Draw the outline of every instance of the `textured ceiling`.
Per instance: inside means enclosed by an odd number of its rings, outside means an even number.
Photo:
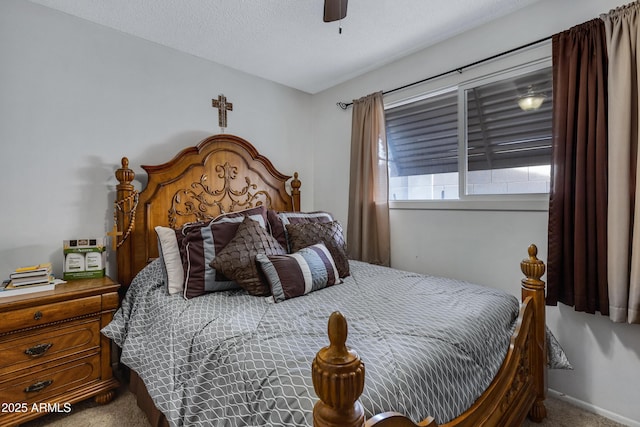
[[[313,94],[328,88],[445,39],[531,4],[539,0],[349,0],[347,17],[341,23],[343,30],[339,35],[339,22],[323,23],[323,0],[30,0],[36,3],[224,65]]]

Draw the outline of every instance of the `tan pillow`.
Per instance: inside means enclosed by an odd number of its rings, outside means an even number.
[[[160,258],[162,258],[164,269],[166,290],[170,295],[182,293],[184,288],[184,271],[180,255],[180,251],[175,230],[168,227],[156,226],[155,230],[157,234]]]

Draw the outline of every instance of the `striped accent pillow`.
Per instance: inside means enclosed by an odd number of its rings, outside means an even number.
[[[266,228],[266,207],[261,206],[249,209],[243,211],[224,214],[207,223],[197,223],[185,225],[178,234],[183,235],[178,240],[185,278],[183,294],[187,300],[207,293],[235,289],[239,288],[238,284],[214,269],[210,264],[216,256],[228,243],[235,235],[244,218],[248,217],[259,223],[261,227]]]
[[[304,248],[293,254],[283,255],[266,255],[260,254],[256,255],[256,260],[260,266],[270,286],[275,302],[280,302],[290,298],[305,295],[311,292],[336,284],[342,283],[334,261],[326,246],[322,242]]]

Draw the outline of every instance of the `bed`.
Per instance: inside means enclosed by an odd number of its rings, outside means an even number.
[[[335,237],[335,222],[327,212],[299,213],[301,183],[297,175],[282,174],[245,139],[225,134],[212,136],[182,151],[166,164],[143,167],[149,177],[145,189],[138,192],[132,184],[135,176],[124,157],[117,172],[114,234],[117,251],[118,279],[126,293],[113,322],[102,331],[121,348],[121,362],[131,369],[130,387],[153,425],[175,425],[392,426],[517,426],[527,417],[540,422],[546,415],[546,358],[544,284],[540,279],[546,269],[532,244],[522,264],[522,301],[497,290],[451,279],[416,274],[350,260],[342,264],[330,243],[303,246],[297,238],[310,242],[309,231],[332,229]],[[256,270],[260,280],[245,278],[246,268],[207,259],[206,264],[236,274],[241,287],[209,289],[198,295],[187,295],[197,281],[188,279],[180,293],[168,294],[168,253],[158,229],[187,230],[195,223],[207,230],[231,217],[237,234],[216,250],[213,260],[236,259],[246,248],[246,236],[278,237],[283,251],[256,255],[250,270]],[[314,279],[303,290],[279,268],[302,258],[310,265],[326,266],[305,274]],[[195,256],[186,256],[191,262],[180,273],[195,271]],[[292,218],[305,217],[299,227]],[[258,289],[268,281],[267,293]],[[306,218],[328,216],[327,221]],[[214,277],[221,284],[229,278]],[[182,241],[179,256],[185,257]]]

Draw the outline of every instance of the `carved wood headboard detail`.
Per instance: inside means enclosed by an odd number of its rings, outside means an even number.
[[[151,260],[158,256],[157,241],[154,227],[159,225],[177,228],[188,222],[212,219],[223,213],[237,211],[261,205],[280,211],[298,211],[300,207],[300,182],[296,172],[290,183],[290,194],[287,190],[287,183],[292,177],[279,172],[267,158],[259,154],[253,145],[243,139],[232,135],[222,134],[212,136],[202,141],[196,146],[184,149],[167,163],[153,166],[141,166],[148,174],[148,185],[135,197],[136,191],[132,184],[135,174],[128,166],[129,162],[126,157],[122,159],[122,166],[115,174],[119,182],[117,186],[115,223],[117,227],[118,250],[117,257],[119,283],[127,287],[135,275]]]

